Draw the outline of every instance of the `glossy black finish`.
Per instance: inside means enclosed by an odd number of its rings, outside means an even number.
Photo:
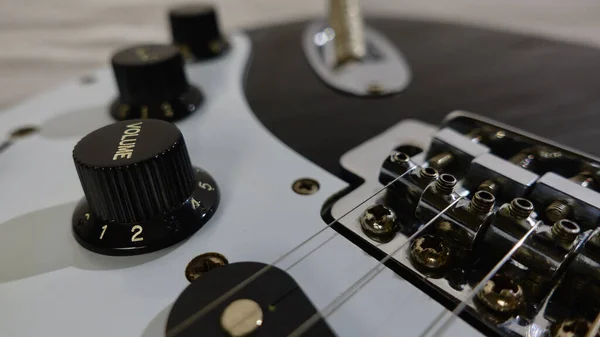
[[[170,45],[137,45],[119,51],[113,56],[111,61],[117,86],[120,94],[110,106],[110,113],[115,119],[120,120],[139,118],[153,118],[174,121],[182,118],[195,111],[203,100],[201,92],[189,84],[183,66],[183,58],[178,48]]]
[[[220,30],[218,17],[214,7],[209,5],[201,4],[189,4],[172,8],[169,12],[169,20],[173,44],[179,47],[185,58],[191,61],[197,61],[209,59],[219,56],[228,48],[228,44]]]
[[[182,94],[171,99],[156,103],[149,103],[138,105],[123,104],[118,98],[114,100],[109,109],[112,117],[118,121],[141,118],[146,119],[160,119],[174,122],[187,116],[194,112],[199,108],[203,101],[203,96],[199,89],[190,85]]]
[[[181,294],[173,305],[167,321],[166,336],[193,337],[199,336],[218,337],[231,336],[223,330],[220,325],[221,312],[232,302],[239,299],[251,299],[261,307],[263,314],[263,324],[250,336],[257,337],[287,336],[318,311],[292,277],[282,270],[274,266],[265,271],[257,281],[250,283],[204,314],[197,316],[201,310],[243,281],[264,269],[267,265],[255,262],[238,262],[214,269],[190,284]],[[306,332],[302,336],[326,337],[335,335],[324,320],[320,319]],[[199,317],[182,330],[180,324],[193,316]]]
[[[77,240],[88,249],[104,254],[116,255],[135,254],[156,250],[182,240],[202,227],[214,212],[219,202],[219,195],[215,182],[208,173],[192,167],[183,136],[174,124],[154,119],[139,119],[111,124],[92,132],[79,141],[73,151],[73,158],[86,199],[76,210],[73,220],[73,229]]]
[[[93,131],[78,142],[73,151],[73,159],[87,200],[93,213],[104,220],[123,222],[139,222],[175,208],[188,199],[195,187],[193,170],[183,136],[180,131],[174,124],[154,119],[148,120],[139,119],[115,123]]]
[[[147,253],[165,248],[175,244],[187,238],[196,232],[208,222],[216,211],[220,200],[220,194],[217,184],[208,173],[196,168],[195,180],[196,186],[189,199],[185,200],[181,205],[173,210],[144,221],[128,223],[120,223],[103,220],[94,215],[85,199],[78,204],[73,215],[72,224],[74,237],[82,246],[91,251],[106,255],[133,255]]]
[[[342,154],[404,119],[411,118],[438,125],[450,111],[461,109],[484,115],[535,134],[596,155],[600,155],[597,139],[600,135],[600,78],[595,70],[600,69],[600,50],[590,47],[525,35],[462,25],[418,20],[367,18],[366,22],[396,44],[406,58],[413,74],[413,79],[406,90],[394,96],[367,99],[348,96],[333,90],[321,82],[307,63],[301,45],[301,35],[308,22],[301,22],[257,29],[251,32],[253,56],[249,65],[245,88],[249,105],[261,122],[277,137],[297,152],[334,174],[343,176],[338,162]]]

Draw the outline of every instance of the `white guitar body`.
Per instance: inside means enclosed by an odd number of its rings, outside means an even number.
[[[221,203],[214,217],[202,229],[185,241],[172,247],[144,255],[119,257],[99,255],[83,248],[75,241],[71,232],[71,219],[75,205],[84,197],[72,160],[73,147],[86,133],[113,122],[107,111],[107,105],[117,95],[111,71],[105,68],[93,74],[94,83],[71,82],[19,105],[0,114],[0,134],[8,134],[13,130],[26,125],[39,126],[39,133],[17,141],[0,154],[0,336],[52,336],[134,336],[155,337],[164,336],[167,317],[172,303],[189,283],[184,276],[184,268],[193,257],[206,252],[219,252],[231,262],[256,261],[269,264],[326,226],[320,214],[323,205],[332,195],[347,187],[346,183],[291,150],[270,134],[255,117],[246,103],[242,87],[245,68],[252,52],[252,44],[243,33],[231,35],[231,50],[219,59],[187,65],[189,82],[203,89],[205,101],[200,111],[176,124],[184,135],[193,164],[210,172],[217,182],[221,193]],[[339,336],[418,336],[445,308],[389,270],[385,270],[326,320]],[[322,309],[379,262],[330,228],[276,266],[287,271],[298,283],[318,309]],[[320,190],[312,195],[298,195],[291,189],[292,182],[304,176],[319,181]],[[446,336],[479,336],[478,332],[459,319],[446,332]],[[371,182],[362,188],[356,198],[366,198],[382,185]],[[297,260],[333,236],[336,236],[296,265]],[[415,125],[431,132],[434,127],[409,121],[409,129]],[[348,215],[347,221],[356,221],[358,210]],[[347,211],[337,205],[334,216]],[[376,155],[378,166],[382,157]],[[371,177],[376,182],[376,170]]]

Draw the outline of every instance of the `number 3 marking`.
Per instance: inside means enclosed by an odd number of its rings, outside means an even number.
[[[134,232],[134,234],[131,239],[132,242],[141,241],[143,240],[143,237],[137,237],[141,234],[143,230],[142,226],[138,225],[136,225],[132,227],[131,232]]]

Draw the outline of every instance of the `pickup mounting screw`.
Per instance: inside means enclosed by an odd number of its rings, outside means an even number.
[[[189,262],[185,270],[185,276],[188,281],[192,282],[201,277],[203,274],[216,268],[224,266],[228,264],[228,260],[222,255],[218,253],[213,252],[209,252],[195,257]]]
[[[379,242],[389,242],[395,235],[398,225],[396,221],[397,219],[395,212],[391,209],[384,205],[378,204],[366,209],[359,219],[363,232],[372,239]]]
[[[514,311],[520,307],[524,299],[524,294],[522,288],[506,275],[497,274],[489,280],[481,291],[477,295],[478,298],[485,306],[494,311],[502,313],[506,313]]]

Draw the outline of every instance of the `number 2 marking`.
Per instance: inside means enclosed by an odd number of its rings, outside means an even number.
[[[105,233],[108,225],[104,225],[103,227],[102,225],[102,230],[101,234],[99,238],[101,239],[99,240],[102,240]]]
[[[143,241],[143,237],[137,237],[142,233],[143,229],[142,226],[138,225],[136,225],[132,227],[131,232],[134,232],[134,234],[131,239],[132,242],[141,241]]]

